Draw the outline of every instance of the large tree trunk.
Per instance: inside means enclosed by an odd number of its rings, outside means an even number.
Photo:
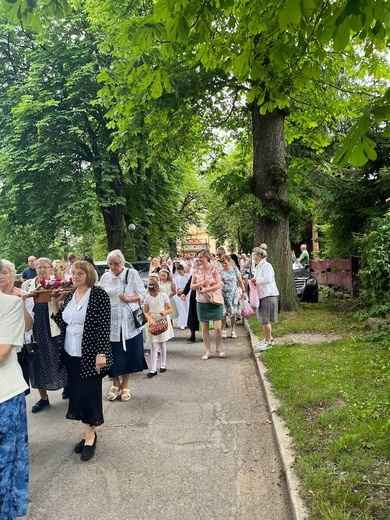
[[[101,208],[103,216],[106,233],[107,237],[108,247],[109,251],[116,249],[124,250],[124,231],[123,222],[122,205],[114,205],[110,206]]]
[[[266,243],[268,247],[268,259],[273,266],[275,271],[276,282],[280,293],[281,310],[294,310],[297,306],[297,297],[295,292],[291,262],[291,249],[289,235],[289,208],[287,198],[285,163],[284,118],[283,112],[276,110],[263,116],[259,112],[259,108],[255,102],[252,107],[253,161],[254,194],[261,201],[263,209],[254,222],[254,246]]]
[[[112,159],[112,168],[108,175],[99,164],[94,166],[95,189],[99,206],[102,213],[107,237],[108,249],[110,251],[117,249],[123,251],[124,245],[124,230],[123,203],[117,203],[123,199],[121,175],[121,171],[119,166],[119,162],[115,155]]]

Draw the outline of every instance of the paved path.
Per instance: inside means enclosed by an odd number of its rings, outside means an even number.
[[[149,380],[145,373],[132,376],[132,400],[126,403],[104,401],[105,424],[98,429],[98,443],[95,457],[85,464],[73,452],[73,447],[81,439],[83,428],[81,423],[65,420],[67,402],[61,400],[61,392],[50,392],[51,407],[38,414],[29,414],[30,448],[30,497],[29,520],[112,520],[119,519],[144,520],[292,520],[288,496],[270,419],[252,355],[249,337],[243,326],[238,326],[238,340],[225,340],[226,359],[213,358],[202,362],[203,344],[199,341],[189,346],[185,341],[187,331],[175,331],[177,337],[168,343],[167,372]],[[28,399],[29,410],[38,397],[34,389]],[[104,394],[108,391],[111,382],[104,380]]]

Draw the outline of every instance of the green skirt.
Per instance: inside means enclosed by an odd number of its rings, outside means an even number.
[[[199,322],[203,322],[216,321],[222,320],[223,310],[223,305],[215,305],[215,304],[199,302],[197,300],[196,305]]]

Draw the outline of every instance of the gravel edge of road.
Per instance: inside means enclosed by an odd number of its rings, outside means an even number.
[[[273,391],[272,386],[267,377],[267,368],[261,360],[261,354],[256,353],[255,347],[259,339],[253,332],[247,320],[243,320],[245,327],[249,334],[252,348],[258,371],[269,409],[276,440],[286,478],[288,492],[294,519],[295,520],[309,520],[309,515],[306,507],[300,495],[300,481],[293,467],[295,456],[295,452],[289,431],[285,423],[277,412],[280,407],[280,402],[276,397]]]

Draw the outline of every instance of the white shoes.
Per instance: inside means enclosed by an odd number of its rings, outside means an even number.
[[[255,348],[256,351],[260,352],[265,351],[273,347],[272,340],[269,344],[266,340],[261,340],[263,341],[259,341]]]

